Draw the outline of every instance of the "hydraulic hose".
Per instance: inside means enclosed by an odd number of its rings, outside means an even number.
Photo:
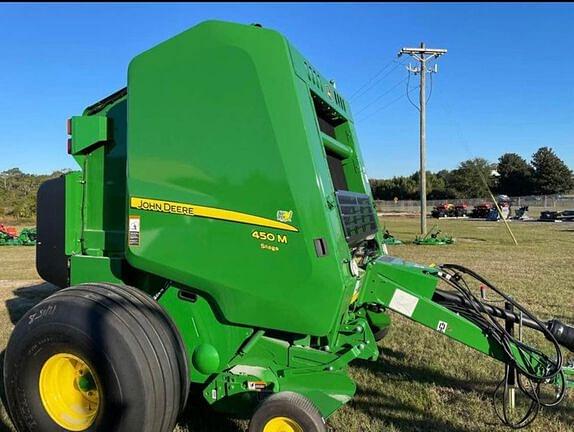
[[[454,291],[436,290],[432,300],[468,319],[488,334],[490,338],[502,348],[506,355],[505,377],[496,388],[493,395],[494,406],[496,414],[505,425],[515,429],[525,427],[535,419],[541,406],[555,406],[563,400],[565,394],[566,380],[562,367],[563,357],[561,346],[574,352],[574,328],[554,319],[545,323],[483,277],[469,269],[455,264],[444,264],[439,266],[438,277],[456,290]],[[512,325],[517,323],[543,333],[554,347],[555,357],[551,358],[541,351],[524,343],[521,339],[517,339],[512,332]],[[531,402],[523,417],[518,420],[512,419],[509,413],[513,403],[509,397],[509,392],[516,384],[518,388]],[[502,298],[507,308],[504,309],[476,296],[464,277],[470,278],[493,291]],[[541,385],[553,383],[557,388],[556,397],[550,402],[541,400]],[[530,363],[524,363],[524,359],[530,359]],[[498,410],[501,401],[502,411]],[[530,385],[525,386],[523,379]],[[505,321],[504,326],[499,320]]]

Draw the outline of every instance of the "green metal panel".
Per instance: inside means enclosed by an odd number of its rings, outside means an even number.
[[[227,368],[229,362],[236,354],[242,344],[253,332],[252,328],[234,326],[224,323],[215,315],[213,310],[205,299],[197,296],[193,301],[182,299],[178,294],[181,290],[171,285],[160,297],[159,302],[169,314],[181,332],[187,351],[188,357],[191,361],[190,366],[190,380],[194,382],[205,382],[213,372],[219,372]],[[197,366],[197,362],[209,357],[211,353],[207,352],[206,346],[212,346],[218,358],[217,365],[210,373],[202,373]]]
[[[99,256],[72,255],[70,265],[70,285],[76,285],[84,283],[95,282],[122,283],[121,274],[122,259]]]
[[[72,132],[70,153],[74,155],[84,153],[89,151],[90,147],[96,144],[104,142],[108,140],[108,118],[104,116],[74,116],[71,120],[71,126]]]
[[[126,116],[127,103],[125,97],[93,116],[76,116],[71,119],[72,144],[71,152],[83,171],[66,173],[66,219],[65,248],[66,254],[73,257],[82,256],[122,258],[125,240],[126,152],[126,133],[127,129]],[[110,276],[110,267],[101,264],[107,260],[71,260],[70,281],[92,282],[118,280],[122,266],[114,264],[114,277]],[[76,270],[73,263],[81,263]]]
[[[65,250],[65,254],[69,256],[81,253],[81,243],[82,219],[81,214],[82,210],[83,178],[82,172],[76,171],[65,174],[65,230],[64,234]]]
[[[334,192],[308,83],[294,71],[289,43],[277,32],[256,27],[211,21],[199,25],[136,57],[130,64],[128,79],[129,124],[128,137],[128,194],[136,205],[129,209],[130,215],[140,217],[141,228],[139,245],[129,245],[126,255],[130,265],[180,283],[207,296],[220,308],[225,319],[233,323],[314,335],[325,335],[336,328],[353,292],[355,281],[348,269],[349,249],[344,239],[337,210],[329,204]],[[279,211],[292,212],[291,231],[205,216],[220,211],[235,212],[276,221]],[[353,168],[348,179],[357,192],[369,193],[361,179],[361,173]],[[167,201],[166,205],[185,209],[170,213],[148,205],[146,200]],[[317,257],[314,241],[318,238],[325,238],[329,254],[324,257]],[[349,115],[338,99],[325,97],[343,115]],[[352,156],[346,161],[354,168],[360,165]],[[201,212],[201,217],[193,217],[196,210]]]
[[[439,278],[433,276],[437,270],[433,268],[421,266],[391,257],[384,257],[368,265],[365,277],[365,283],[360,301],[365,303],[374,302],[386,307],[430,328],[494,358],[503,361],[507,358],[499,344],[482,331],[479,327],[467,319],[432,301],[432,297]]]

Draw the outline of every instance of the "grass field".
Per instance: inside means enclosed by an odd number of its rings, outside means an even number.
[[[500,426],[492,408],[491,393],[503,372],[502,365],[440,335],[395,315],[394,324],[387,338],[380,342],[382,354],[379,362],[355,362],[350,370],[358,385],[358,396],[329,420],[336,432],[480,432],[509,430]],[[574,224],[513,223],[512,227],[520,244],[513,247],[502,223],[449,220],[440,222],[440,229],[457,237],[456,245],[439,247],[406,245],[389,247],[391,254],[425,264],[455,262],[471,267],[498,285],[543,318],[557,317],[566,322],[574,323]],[[5,307],[0,309],[0,348],[4,347],[14,323],[31,307],[55,289],[48,284],[42,283],[34,269],[34,248],[18,247],[0,247],[0,295]],[[245,422],[229,420],[208,410],[200,401],[194,401],[182,416],[176,431],[184,432],[244,431]],[[574,393],[560,407],[544,410],[529,431],[553,432],[574,430]],[[414,238],[418,225],[415,218],[386,218],[386,227],[400,239],[409,240]],[[3,407],[0,432],[12,430]]]

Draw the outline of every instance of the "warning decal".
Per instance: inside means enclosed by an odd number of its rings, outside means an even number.
[[[396,289],[390,302],[389,307],[397,312],[398,312],[411,318],[417,305],[419,299],[413,295],[399,289]]]
[[[129,215],[128,244],[132,246],[140,246],[140,217],[136,215]]]

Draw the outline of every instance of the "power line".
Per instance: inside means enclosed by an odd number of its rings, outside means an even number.
[[[380,69],[364,83],[349,97],[349,100],[353,99],[357,93],[359,93],[366,85],[370,84],[372,80],[373,80],[379,75],[389,66],[394,62],[396,62],[396,59],[393,59],[386,64]]]
[[[409,70],[408,73],[406,88],[406,95],[408,99],[408,100],[411,104],[414,107],[418,110],[420,111],[420,110],[419,106],[414,103],[410,97],[409,92],[410,94],[409,86],[410,88],[410,79],[411,73]]]
[[[408,99],[411,104],[416,109],[420,111],[420,110],[419,106],[415,103],[413,102],[408,93],[409,93],[410,82],[410,78],[412,71],[411,69],[407,68],[408,74],[407,82],[406,87],[407,95]],[[427,105],[431,97],[433,88],[433,74],[437,71],[435,70],[430,72],[433,72],[429,73],[430,83],[430,89],[427,97],[426,98]]]
[[[400,62],[394,59],[390,62],[370,79],[349,97],[349,102],[356,98],[361,96],[367,92],[371,88],[388,76],[400,66],[404,64],[404,61]],[[381,78],[376,79],[390,64],[395,63],[395,66],[392,68],[385,74]]]
[[[374,115],[387,108],[395,103],[401,99],[405,97],[405,94],[401,94],[396,98],[391,101],[387,104],[379,108],[370,114],[363,118],[356,121],[363,122],[370,118]],[[419,88],[419,86],[413,88],[408,92],[413,92]]]
[[[359,110],[357,111],[356,115],[360,114],[360,113],[365,111],[368,107],[372,106],[373,104],[377,102],[383,97],[388,94],[393,90],[406,81],[407,81],[407,78],[403,78],[390,88]]]

